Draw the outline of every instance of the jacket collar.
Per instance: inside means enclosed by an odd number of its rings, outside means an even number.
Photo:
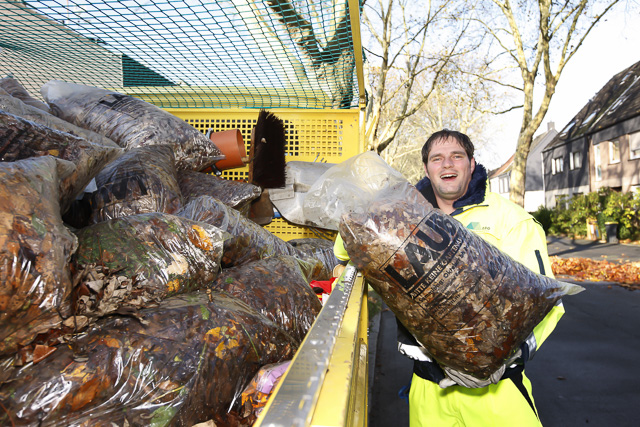
[[[467,190],[464,196],[454,202],[453,207],[457,209],[463,208],[467,206],[482,203],[484,200],[487,188],[487,173],[485,167],[477,162]],[[433,207],[439,208],[435,196],[431,183],[428,177],[425,177],[417,183],[416,187]]]

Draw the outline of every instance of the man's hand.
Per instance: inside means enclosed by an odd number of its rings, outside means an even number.
[[[450,386],[457,385],[469,388],[480,388],[485,387],[491,384],[497,384],[503,376],[506,369],[509,366],[523,354],[520,349],[515,353],[496,371],[487,379],[479,379],[469,374],[464,373],[448,367],[444,367],[443,369],[445,373],[445,378],[439,382],[439,386],[444,389]]]

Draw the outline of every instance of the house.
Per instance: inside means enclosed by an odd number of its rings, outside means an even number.
[[[543,164],[546,207],[554,207],[559,196],[593,192],[603,187],[608,187],[625,193],[640,188],[640,61],[630,67],[617,74],[592,98],[543,151]]]
[[[553,122],[549,122],[545,132],[535,137],[532,142],[529,155],[527,159],[525,188],[524,209],[530,212],[537,210],[540,206],[545,204],[543,175],[542,170],[542,150],[555,138],[558,133]],[[489,177],[490,188],[492,192],[498,193],[509,199],[509,185],[511,172],[515,156],[515,152],[504,164],[495,170],[490,172]]]

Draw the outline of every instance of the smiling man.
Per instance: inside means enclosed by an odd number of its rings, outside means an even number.
[[[464,373],[440,367],[398,321],[398,350],[414,360],[414,372],[409,392],[410,426],[539,426],[540,422],[533,400],[530,381],[524,374],[524,363],[531,359],[540,345],[552,332],[564,311],[560,301],[536,328],[521,348],[521,355],[518,359],[510,361],[487,380],[479,380]],[[519,206],[497,194],[487,191],[487,172],[483,166],[475,162],[473,144],[466,134],[446,129],[435,133],[423,145],[422,155],[426,176],[415,186],[433,206],[452,216],[466,227],[536,273],[553,277],[548,257],[545,234],[539,223]]]

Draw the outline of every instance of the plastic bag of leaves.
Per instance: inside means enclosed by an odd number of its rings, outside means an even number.
[[[215,226],[229,233],[232,237],[225,241],[222,262],[224,268],[242,265],[249,262],[277,255],[289,255],[309,262],[315,266],[311,279],[315,279],[320,274],[323,267],[320,262],[297,250],[289,244],[254,222],[212,197],[206,196],[201,196],[193,199],[175,214],[196,221],[201,221]]]
[[[0,163],[0,266],[0,355],[10,354],[33,340],[36,335],[60,324],[70,313],[70,297],[72,286],[69,265],[71,257],[77,246],[77,240],[62,224],[58,199],[58,160],[50,156],[45,156],[8,163]]]
[[[0,140],[2,140],[2,147],[0,153],[3,161],[13,161],[33,157],[51,155],[74,163],[76,168],[73,174],[60,182],[60,208],[62,213],[66,212],[78,195],[82,194],[87,185],[106,164],[122,154],[123,150],[117,147],[109,147],[89,142],[85,139],[38,124],[0,110]]]
[[[219,277],[211,284],[210,288],[219,291],[223,291],[245,302],[279,325],[293,336],[300,343],[315,320],[322,307],[318,298],[309,286],[309,282],[300,266],[304,262],[292,257],[283,255],[256,261],[236,267],[223,270]]]
[[[116,143],[104,136],[83,128],[76,126],[45,111],[27,104],[19,99],[6,94],[0,93],[0,109],[9,113],[39,124],[86,139],[91,142],[110,147],[119,147]]]
[[[407,182],[391,186],[376,197],[366,213],[344,213],[339,229],[350,258],[403,324],[439,363],[484,379],[497,370],[516,350],[562,296],[579,292],[581,287],[560,282],[533,272],[462,226],[458,221],[431,206],[413,186]]]
[[[182,171],[178,173],[178,182],[186,204],[192,199],[204,195],[213,197],[230,207],[237,210],[244,216],[248,216],[249,209],[252,201],[260,197],[261,192],[261,188],[252,184],[243,182],[224,179],[211,174],[194,171]]]
[[[228,236],[216,227],[169,214],[157,213],[148,213],[110,220],[84,228],[77,232],[79,245],[75,256],[78,270],[73,281],[78,283],[74,289],[75,313],[95,317],[132,308],[142,308],[173,295],[201,289],[216,278],[219,272],[224,239]]]
[[[278,363],[265,365],[260,370],[253,378],[249,384],[242,393],[241,401],[242,407],[241,413],[243,425],[253,425],[263,410],[276,387],[286,372],[291,362],[288,361]]]
[[[15,79],[11,77],[7,77],[0,79],[0,88],[4,89],[8,94],[14,97],[31,106],[48,113],[50,112],[49,106],[45,103],[35,98]]]
[[[101,320],[67,345],[61,345],[41,363],[13,370],[11,378],[0,387],[0,400],[4,406],[0,416],[0,425],[158,426],[179,425],[189,426],[212,419],[219,426],[238,426],[239,415],[230,409],[251,379],[263,365],[291,359],[296,349],[296,343],[284,331],[242,302],[225,295],[198,293],[170,298],[157,307],[141,310],[136,318],[129,316],[110,316]]]
[[[214,164],[225,157],[209,138],[181,119],[151,104],[131,96],[99,88],[69,83],[52,79],[41,88],[41,93],[50,106],[55,115],[78,126],[94,131],[111,139],[123,148],[128,149],[150,145],[171,145],[174,149],[177,169],[182,170],[201,170]]]
[[[287,242],[299,251],[305,253],[314,258],[319,260],[323,265],[322,273],[320,275],[316,280],[328,280],[332,278],[334,267],[338,264],[338,260],[335,256],[333,249],[334,241],[321,238],[303,238],[299,239],[292,239]]]
[[[153,212],[174,213],[182,207],[182,196],[177,181],[173,149],[169,146],[163,145],[154,145],[130,150],[104,168],[96,177],[97,191],[91,194],[91,208],[92,212],[90,222],[94,224],[103,221],[143,213]]]

